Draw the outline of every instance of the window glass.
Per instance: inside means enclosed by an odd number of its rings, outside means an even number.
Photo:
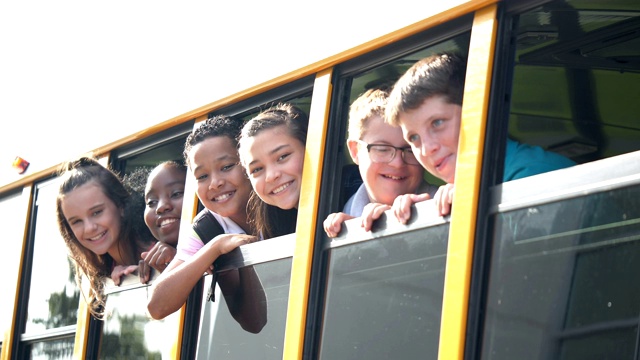
[[[7,221],[6,224],[13,224],[16,226],[5,226],[3,229],[3,253],[5,255],[0,263],[0,273],[4,274],[0,278],[0,288],[4,289],[4,295],[0,297],[0,330],[5,331],[10,328],[15,293],[17,282],[18,270],[22,253],[23,235],[24,227],[18,225],[26,222],[27,210],[25,206],[23,211],[17,211],[22,208],[21,203],[25,201],[21,198],[21,193],[0,198],[0,218]]]
[[[39,342],[32,344],[30,352],[30,359],[36,360],[39,359],[73,359],[74,345],[74,337],[67,337],[69,338]]]
[[[169,359],[179,328],[179,313],[176,312],[162,320],[153,320],[147,313],[147,303],[150,289],[146,285],[129,290],[108,294],[99,355],[99,359],[131,359],[135,358],[154,359]]]
[[[578,197],[506,211],[492,216],[491,223],[493,246],[481,352],[484,359],[542,358],[546,359],[633,358],[637,356],[640,289],[636,284],[640,271],[640,207],[636,201],[640,188],[635,185],[595,193],[571,195]],[[615,160],[630,152],[631,165],[638,162],[634,152],[640,149],[639,102],[640,77],[639,46],[640,3],[622,0],[604,1],[567,0],[550,2],[517,16],[515,60],[509,118],[509,136],[524,143],[537,145],[570,158],[580,165],[555,178],[542,177],[533,187],[549,179],[554,191],[564,191],[573,180],[582,186],[592,185],[599,181],[612,183],[617,171],[628,168],[630,162]],[[613,166],[598,168],[588,173],[579,168],[616,161]],[[503,198],[513,196],[508,187],[500,189],[503,203],[497,206],[513,206]]]
[[[640,305],[640,287],[636,284],[640,274],[640,205],[636,200],[640,195],[640,186],[636,185],[581,197],[497,214],[493,219],[496,231],[493,237],[493,261],[490,277],[482,355],[483,359],[504,359],[529,358],[562,359],[605,358],[626,359],[633,358],[637,342]]]
[[[251,266],[259,278],[267,300],[267,324],[256,334],[245,331],[231,315],[228,308],[227,301],[235,301],[231,299],[227,299],[221,294],[219,286],[216,286],[215,302],[207,301],[206,297],[207,291],[205,289],[202,303],[201,325],[197,353],[197,359],[282,359],[284,340],[284,335],[291,274],[291,258],[287,258]],[[206,276],[204,288],[209,289],[212,276]]]
[[[437,226],[418,228],[388,236],[382,234],[374,239],[332,249],[329,254],[328,275],[320,355],[321,359],[394,359],[401,353],[403,358],[437,358],[447,242],[450,225],[446,223]],[[421,205],[434,206],[430,201]],[[398,221],[390,218],[389,223]],[[350,242],[354,237],[347,237]]]
[[[25,333],[32,333],[59,327],[76,324],[80,292],[74,280],[74,273],[71,262],[68,257],[67,248],[59,232],[55,212],[55,202],[58,191],[59,179],[53,179],[38,185],[36,194],[35,225],[35,232],[33,238],[33,258],[29,291],[28,309]]]
[[[323,359],[384,359],[397,358],[399,353],[404,358],[437,358],[449,224],[428,209],[436,209],[431,201],[417,204],[411,225],[407,227],[384,215],[376,223],[371,233],[361,232],[358,219],[346,221],[342,226],[347,228],[336,238],[323,238],[326,242],[327,272],[322,324],[319,355]],[[339,117],[348,123],[349,106],[362,94],[371,89],[392,87],[399,77],[418,61],[435,53],[452,52],[467,56],[471,32],[464,31],[453,37],[447,35],[448,40],[426,40],[420,50],[407,52],[402,56],[371,67],[372,59],[364,59],[364,69],[358,64],[349,65],[344,71],[359,71],[343,80],[350,98]],[[344,145],[347,135],[339,146],[345,149],[339,200],[329,212],[339,212],[362,183],[362,172],[367,178],[370,172],[355,165]],[[424,178],[432,185],[440,185],[443,181],[423,171]],[[444,39],[441,32],[431,39]],[[348,130],[348,124],[342,128]]]
[[[579,163],[601,159],[640,149],[640,128],[638,120],[640,104],[637,100],[640,96],[640,37],[637,30],[640,23],[640,3],[625,0],[599,1],[574,0],[570,1],[554,1],[518,16],[516,55],[509,118],[509,135],[520,142],[537,145],[568,157]]]

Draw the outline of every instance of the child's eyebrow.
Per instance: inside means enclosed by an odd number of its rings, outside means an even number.
[[[278,146],[270,151],[269,150],[269,155],[276,153],[284,148],[290,147],[290,145],[288,144],[285,144]],[[247,165],[250,166],[256,163],[256,162],[260,162],[257,159],[252,161]]]
[[[281,145],[277,147],[271,151],[270,152],[269,154],[273,154],[277,152],[286,147],[287,147],[291,146],[288,144],[285,144]]]
[[[220,156],[215,159],[215,160],[219,161],[228,159],[234,157],[228,154],[224,154]]]

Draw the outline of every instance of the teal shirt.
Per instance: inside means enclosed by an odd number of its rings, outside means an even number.
[[[503,182],[514,180],[576,165],[575,162],[561,155],[545,150],[538,146],[532,146],[508,139],[507,143]]]

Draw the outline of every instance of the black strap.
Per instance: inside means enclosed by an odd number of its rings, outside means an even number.
[[[224,230],[217,220],[209,210],[204,209],[198,213],[194,219],[192,225],[193,230],[194,230],[203,242],[205,244],[218,235],[225,233]],[[208,291],[207,300],[214,302],[215,300],[215,287],[217,280],[217,272],[214,270],[211,286]]]
[[[192,226],[194,230],[205,244],[207,243],[217,235],[224,234],[224,230],[217,220],[209,210],[205,209],[197,214],[193,221]]]

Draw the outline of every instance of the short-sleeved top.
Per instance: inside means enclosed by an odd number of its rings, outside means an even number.
[[[361,217],[364,207],[371,202],[369,197],[364,182],[354,194],[349,199],[343,208],[343,212],[349,215],[356,217]],[[438,186],[433,185],[426,183],[428,182],[423,181],[420,185],[415,193],[417,194],[428,193],[432,198],[438,190]]]
[[[204,242],[199,237],[191,226],[187,236],[181,237],[177,245],[177,252],[175,258],[185,262],[204,246]],[[211,212],[223,229],[225,234],[245,234],[245,231],[231,219],[226,217],[221,216],[213,212]]]
[[[507,142],[505,164],[504,169],[503,182],[514,180],[576,165],[575,162],[561,155],[545,150],[538,146],[534,146],[520,143],[508,138]]]

